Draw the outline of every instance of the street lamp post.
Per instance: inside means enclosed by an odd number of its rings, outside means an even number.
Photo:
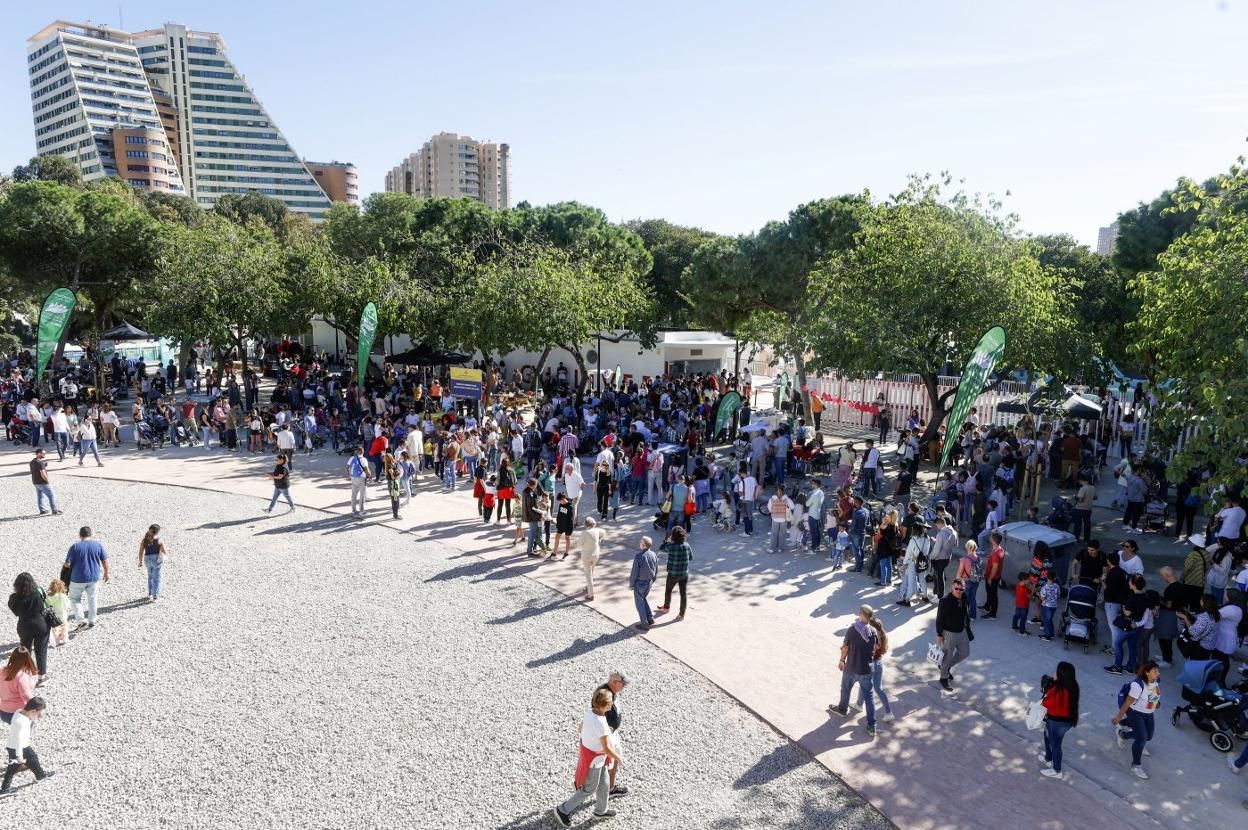
[[[601,397],[602,389],[602,332],[600,328],[598,333],[597,364],[597,391]]]

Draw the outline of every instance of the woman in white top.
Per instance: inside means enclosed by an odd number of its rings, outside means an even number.
[[[606,531],[596,526],[596,520],[592,516],[585,518],[585,526],[579,536],[580,555],[586,581],[586,600],[591,602],[594,598],[594,591],[593,574],[600,557],[600,545]]]
[[[35,777],[36,781],[44,780],[54,774],[43,770],[38,756],[31,745],[33,725],[41,718],[46,710],[46,703],[42,697],[32,697],[27,701],[22,709],[14,714],[11,722],[6,751],[6,767],[0,789],[0,796],[10,793],[12,781],[17,772],[25,766]]]

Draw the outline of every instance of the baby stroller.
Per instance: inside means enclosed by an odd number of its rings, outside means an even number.
[[[1234,738],[1248,741],[1248,719],[1243,710],[1248,704],[1248,697],[1220,686],[1216,678],[1223,668],[1221,662],[1216,660],[1188,660],[1178,678],[1182,685],[1181,693],[1186,705],[1176,707],[1172,715],[1172,725],[1180,726],[1181,716],[1185,711],[1197,727],[1208,733],[1211,745],[1220,752],[1230,752],[1234,745]]]
[[[189,428],[183,424],[175,424],[172,428],[176,435],[177,443],[181,445],[195,447],[201,444],[197,431]]]
[[[1070,587],[1065,606],[1061,618],[1061,627],[1063,635],[1063,647],[1067,649],[1072,640],[1082,643],[1085,654],[1096,643],[1098,622],[1096,614],[1097,592],[1094,588],[1082,584]]]
[[[339,426],[337,429],[338,454],[352,454],[356,448],[360,445],[360,439],[357,430],[346,426]]]
[[[1146,504],[1144,522],[1144,532],[1151,531],[1165,534],[1169,511],[1169,504],[1163,499],[1153,499]]]
[[[1046,519],[1045,524],[1058,530],[1067,531],[1073,522],[1074,505],[1071,501],[1056,495],[1051,502],[1052,510]]]
[[[30,435],[26,423],[15,417],[9,421],[7,428],[9,440],[16,445],[30,445]]]
[[[150,423],[146,421],[140,421],[135,424],[135,434],[136,448],[141,450],[146,449],[155,450],[163,446],[165,442],[165,432],[161,431],[156,431]]]
[[[653,525],[654,530],[664,533],[667,532],[669,517],[669,511],[667,511],[660,509],[655,514]]]

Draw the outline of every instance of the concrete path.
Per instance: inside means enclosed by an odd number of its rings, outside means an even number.
[[[736,697],[864,795],[898,826],[913,830],[1004,824],[1043,828],[1233,827],[1244,822],[1245,781],[1231,775],[1204,735],[1186,721],[1175,730],[1168,717],[1179,697],[1174,668],[1163,674],[1163,701],[1145,783],[1129,773],[1129,752],[1117,749],[1109,723],[1121,678],[1103,673],[1104,657],[1012,634],[1008,624],[1010,597],[1003,595],[1001,619],[978,623],[972,657],[956,671],[958,694],[946,699],[938,693],[935,670],[922,659],[933,636],[933,611],[894,606],[895,592],[874,586],[861,575],[832,572],[823,558],[806,553],[763,553],[766,522],[760,522],[754,539],[715,534],[700,518],[690,540],[695,553],[690,582],[690,609],[684,622],[668,616],[644,636]],[[511,528],[481,525],[467,483],[451,495],[427,477],[401,520],[393,522],[382,487],[373,488],[369,519],[423,539],[434,539],[538,581],[572,597],[583,597],[583,576],[575,553],[565,562],[527,559],[522,544],[511,547]],[[104,468],[52,462],[52,481],[63,475],[145,481],[227,492],[268,500],[271,459],[212,450],[170,448],[140,455],[131,449],[109,451]],[[884,681],[897,717],[870,740],[861,715],[845,721],[825,711],[838,698],[840,677],[835,666],[840,639],[863,601],[879,609],[892,644]],[[1038,680],[1064,658],[1076,664],[1083,693],[1080,726],[1068,735],[1065,748],[1067,780],[1052,781],[1039,776],[1040,733],[1026,731],[1022,718],[1027,702],[1039,696]],[[627,578],[630,557],[643,533],[662,541],[650,526],[653,508],[624,508],[618,522],[609,522],[593,607],[624,626],[637,621]],[[293,493],[297,503],[342,513],[349,512],[344,458],[325,450],[308,459],[296,458]],[[607,644],[570,636],[565,650],[533,662],[534,666]],[[24,476],[28,452],[7,449],[0,457],[3,473]],[[311,515],[304,531],[316,533],[321,520]]]

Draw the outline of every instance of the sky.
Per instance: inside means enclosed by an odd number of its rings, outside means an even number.
[[[813,199],[869,190],[880,198],[901,189],[910,173],[950,171],[970,191],[1001,195],[1029,233],[1069,233],[1088,244],[1118,213],[1153,198],[1183,175],[1201,179],[1227,169],[1244,150],[1248,129],[1248,0],[1166,0],[1011,2],[888,0],[758,3],[733,0],[431,3],[420,0],[221,0],[194,2],[122,0],[124,28],[135,31],[174,21],[223,35],[232,58],[297,153],[311,160],[348,160],[358,165],[362,193],[383,190],[384,173],[437,132],[448,131],[512,145],[512,199],[541,204],[570,199],[600,207],[613,221],[658,217],[723,233],[747,233]],[[0,169],[8,170],[35,152],[25,55],[25,40],[56,18],[119,25],[117,0],[0,0]]]

